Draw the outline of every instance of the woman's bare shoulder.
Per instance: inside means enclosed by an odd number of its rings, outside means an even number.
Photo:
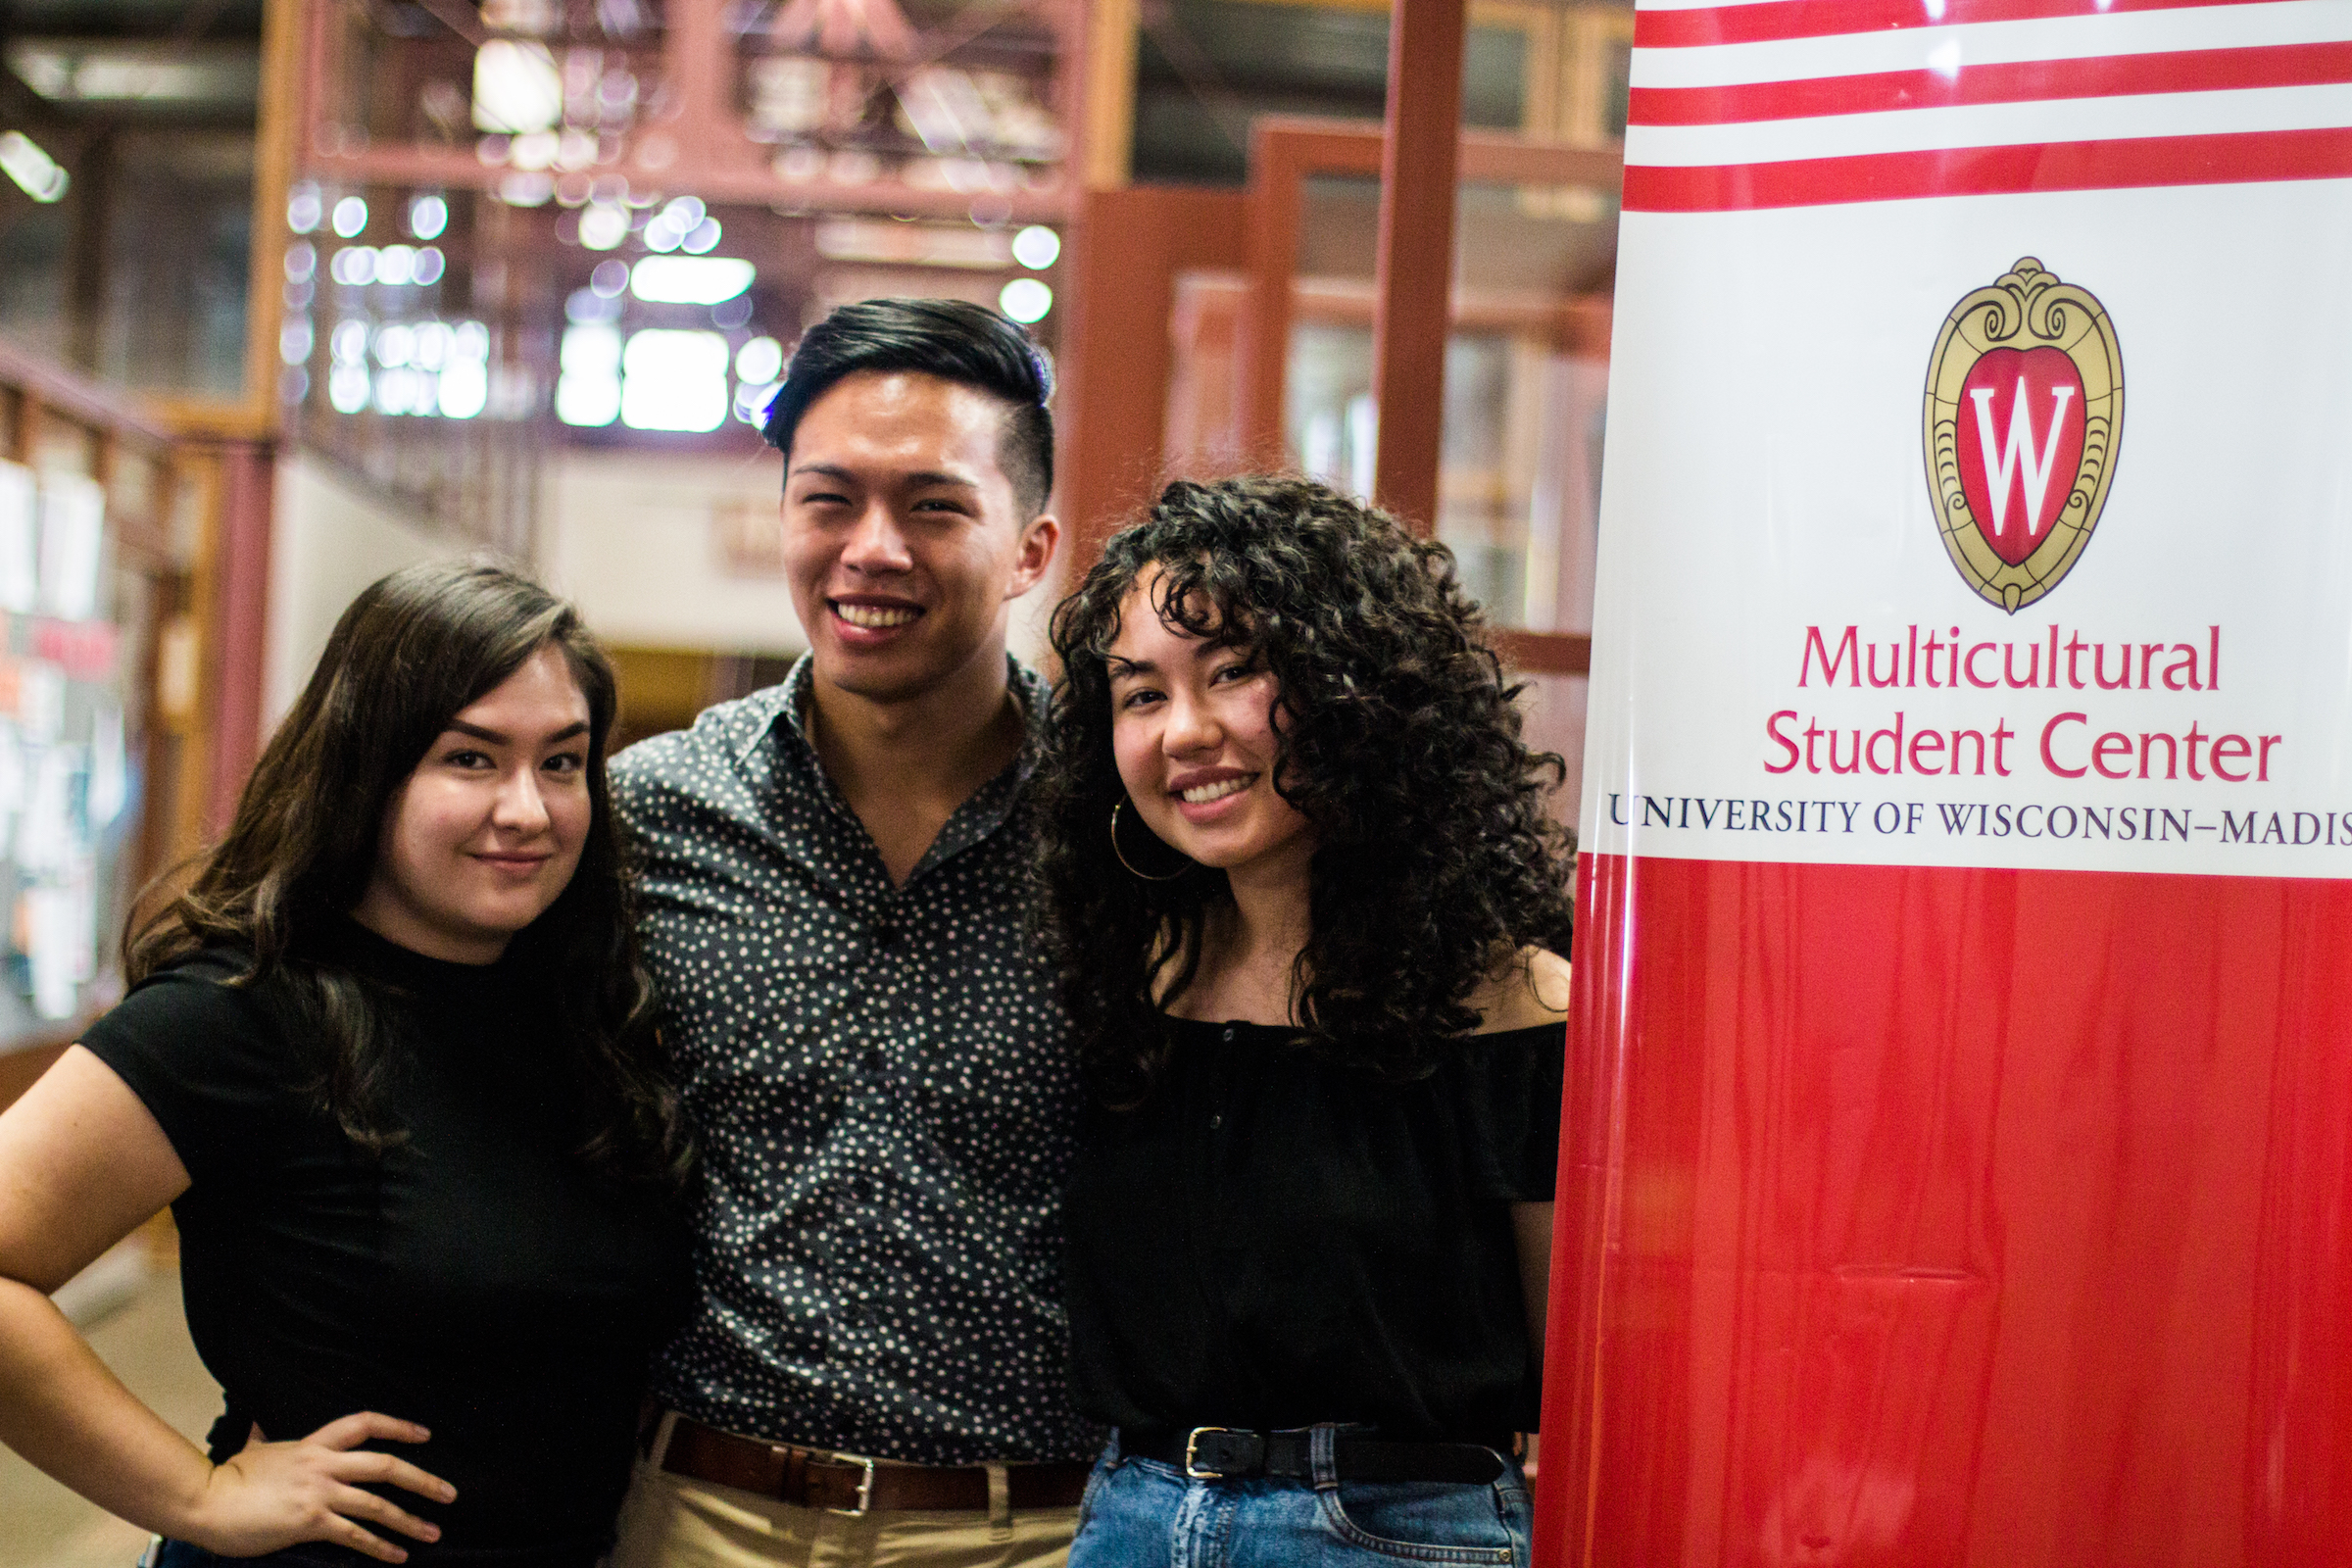
[[[1521,949],[1478,993],[1472,1003],[1481,1014],[1480,1033],[1529,1028],[1565,1020],[1571,989],[1571,967],[1566,959],[1544,949],[1530,947]]]

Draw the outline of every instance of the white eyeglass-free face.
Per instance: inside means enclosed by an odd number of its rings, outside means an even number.
[[[384,820],[374,871],[354,916],[380,936],[429,956],[472,964],[496,961],[512,935],[529,925],[555,902],[573,876],[592,819],[587,777],[590,709],[564,652],[548,644],[496,688],[456,714],[395,795]]]
[[[1275,869],[1303,876],[1314,847],[1311,826],[1273,787],[1278,736],[1270,712],[1280,690],[1272,673],[1254,664],[1245,650],[1220,645],[1165,622],[1152,607],[1158,568],[1148,568],[1122,602],[1120,629],[1108,653],[1114,759],[1136,812],[1155,835],[1200,863],[1245,876]]]
[[[949,684],[978,660],[1000,658],[1007,605],[1043,578],[1059,534],[1051,516],[1026,517],[1000,457],[1009,412],[1004,401],[976,388],[919,372],[858,371],[842,378],[808,407],[795,431],[787,462],[783,514],[786,570],[820,681],[880,703],[913,699]]]

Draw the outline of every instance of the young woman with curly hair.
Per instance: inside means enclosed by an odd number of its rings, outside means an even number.
[[[647,1360],[685,1307],[691,1266],[678,1194],[690,1156],[676,1097],[662,1072],[604,760],[616,699],[612,669],[567,604],[495,565],[439,563],[399,571],[365,590],[342,616],[309,684],[258,761],[225,838],[125,942],[130,993],[0,1119],[0,1440],[108,1510],[169,1538],[153,1556],[165,1568],[207,1568],[223,1557],[342,1568],[369,1559],[486,1568],[588,1568],[604,1554],[629,1470]],[[226,1395],[206,1452],[189,1444],[113,1378],[46,1295],[168,1201],[180,1224],[182,1289],[194,1344]]]
[[[1536,1425],[1567,993],[1569,841],[1542,809],[1560,760],[1526,749],[1507,684],[1444,547],[1412,539],[1394,519],[1305,479],[1258,477],[1170,485],[1146,520],[1118,535],[1053,623],[1062,666],[1041,796],[1051,935],[1094,1095],[1067,1208],[1069,1297],[1079,1408],[1117,1428],[1089,1487],[1073,1565],[1184,1562],[1218,1542],[1233,1568],[1414,1561],[1526,1562],[1530,1506],[1513,1441]]]

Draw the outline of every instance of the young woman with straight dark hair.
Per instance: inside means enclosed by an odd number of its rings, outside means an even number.
[[[0,1119],[0,1440],[91,1500],[165,1537],[161,1562],[190,1568],[230,1557],[338,1566],[367,1558],[485,1568],[587,1568],[604,1552],[627,1475],[646,1361],[684,1306],[688,1262],[678,1198],[691,1153],[658,1057],[604,760],[615,701],[612,669],[569,607],[516,573],[481,564],[430,564],[391,574],[358,596],[248,781],[230,829],[188,883],[125,935],[129,995]],[[189,1445],[112,1377],[46,1296],[166,1202],[177,1217],[189,1329],[227,1399],[206,1453]]]
[[[1069,1188],[1067,1271],[1078,1408],[1116,1429],[1084,1501],[1072,1568],[1150,1568],[1212,1553],[1231,1568],[1529,1560],[1530,1504],[1514,1440],[1537,1426],[1567,988],[1569,841],[1543,809],[1561,764],[1524,746],[1508,685],[1444,547],[1411,538],[1393,518],[1302,478],[1171,484],[1147,519],[1117,536],[1053,623],[1063,670],[1041,783],[1043,865],[1054,946],[1094,1102]]]

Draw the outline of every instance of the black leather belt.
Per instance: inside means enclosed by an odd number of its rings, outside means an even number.
[[[1309,1431],[1263,1432],[1206,1426],[1163,1433],[1120,1433],[1121,1452],[1173,1465],[1195,1479],[1312,1479]],[[1503,1475],[1504,1463],[1494,1449],[1475,1444],[1396,1442],[1340,1434],[1333,1439],[1336,1479],[1362,1482],[1434,1482],[1490,1485]]]
[[[904,1510],[987,1511],[990,1507],[990,1477],[986,1466],[930,1466],[882,1462],[858,1455],[744,1438],[678,1416],[661,1462],[664,1471],[774,1497],[794,1505],[856,1516]],[[1020,1511],[1073,1507],[1079,1502],[1091,1466],[1076,1462],[1004,1465],[1009,1508]]]

